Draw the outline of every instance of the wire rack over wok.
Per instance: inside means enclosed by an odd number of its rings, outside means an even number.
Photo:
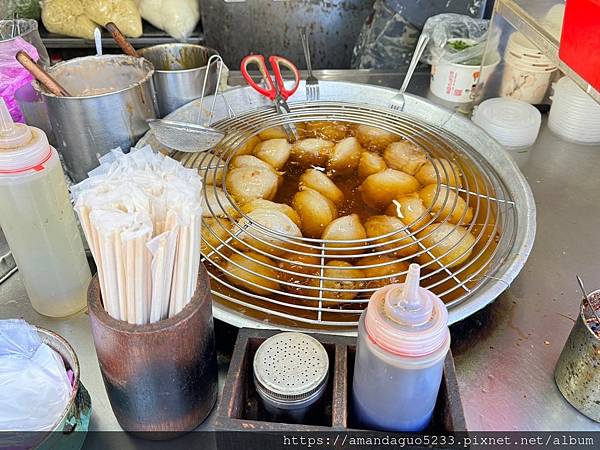
[[[422,263],[421,284],[442,298],[450,309],[467,299],[491,278],[508,255],[514,243],[517,221],[515,203],[497,172],[479,153],[464,141],[442,129],[423,122],[409,115],[371,106],[339,102],[306,102],[293,104],[291,113],[282,117],[268,107],[221,121],[215,126],[227,133],[225,139],[210,152],[190,154],[177,153],[173,156],[188,167],[198,168],[204,179],[204,195],[215,200],[207,203],[203,225],[203,256],[212,278],[213,295],[215,300],[239,313],[287,327],[313,328],[338,330],[354,328],[372,293],[383,285],[402,280],[407,271],[407,263],[416,259]],[[378,237],[334,242],[344,244],[344,251],[332,251],[332,240],[284,235],[251,220],[234,201],[227,189],[225,180],[237,150],[261,131],[288,123],[299,123],[312,121],[333,121],[375,127],[400,136],[424,149],[429,160],[444,159],[452,162],[452,166],[434,165],[438,184],[434,202],[442,206],[435,211],[429,208],[425,216],[401,229]],[[448,193],[458,194],[473,209],[473,219],[463,225],[476,240],[465,247],[462,238],[448,246],[449,235],[431,243],[432,227],[446,223],[458,207],[456,196]],[[458,250],[471,253],[464,263],[450,267],[445,260]],[[250,266],[239,260],[249,249],[252,253]],[[461,180],[460,186],[445,181],[454,177]],[[335,260],[353,264],[337,264],[334,269],[328,263]],[[369,262],[356,263],[367,256],[376,257]],[[415,249],[407,255],[406,248]],[[444,252],[437,251],[445,246]]]

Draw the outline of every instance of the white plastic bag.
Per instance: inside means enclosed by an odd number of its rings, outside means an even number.
[[[42,5],[42,21],[46,29],[53,33],[93,40],[94,38],[94,32],[96,25],[85,13],[84,6],[82,0],[43,0]]]
[[[156,27],[165,31],[174,38],[180,41],[184,41],[191,35],[199,20],[200,16],[198,0],[138,0],[138,6],[142,18],[146,20]]]
[[[140,15],[134,0],[83,0],[84,9],[87,16],[92,20],[102,26],[104,26],[109,22],[113,22],[125,36],[129,37],[136,38],[142,35],[142,23]]]
[[[479,65],[483,54],[486,49],[486,42],[488,38],[488,31],[489,21],[484,19],[477,19],[464,15],[448,13],[430,17],[423,28],[423,33],[429,34],[431,39],[428,46],[423,55],[422,60],[434,65],[441,62],[470,65]],[[496,49],[499,36],[494,35],[488,47],[488,52]]]
[[[68,403],[72,388],[63,362],[60,356],[48,346],[42,343],[35,329],[24,320],[0,320],[0,431],[49,431],[63,413]]]
[[[0,97],[3,98],[14,121],[24,122],[24,118],[20,109],[15,99],[15,92],[22,87],[32,82],[33,78],[29,72],[21,66],[15,57],[18,51],[24,51],[35,60],[39,59],[38,53],[36,48],[21,37],[0,42]]]

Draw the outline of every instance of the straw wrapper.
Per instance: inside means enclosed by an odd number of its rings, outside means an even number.
[[[106,310],[113,318],[136,324],[153,323],[179,313],[190,300],[195,290],[200,262],[201,191],[202,183],[197,171],[185,168],[178,162],[144,147],[124,155],[119,148],[102,157],[100,166],[90,172],[87,179],[71,188],[75,207],[97,267],[103,303]]]

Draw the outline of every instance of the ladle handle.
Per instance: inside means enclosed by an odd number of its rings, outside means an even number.
[[[125,54],[134,57],[139,58],[140,56],[127,39],[113,22],[109,22],[104,26],[110,33],[117,44]]]
[[[401,87],[399,91],[402,94],[404,94],[408,87],[410,81],[424,51],[430,39],[429,35],[425,33],[421,33],[416,46],[411,60],[406,74]]]
[[[15,57],[20,64],[27,70],[43,85],[54,95],[57,96],[70,97],[71,95],[49,74],[40,67],[25,51],[22,50],[17,53]]]

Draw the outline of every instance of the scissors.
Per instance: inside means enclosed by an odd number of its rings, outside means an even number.
[[[274,102],[278,114],[290,113],[290,108],[286,101],[291,96],[295,93],[299,86],[300,80],[300,73],[295,65],[286,58],[278,56],[269,56],[269,62],[273,70],[275,82],[269,72],[263,55],[249,55],[244,58],[241,63],[241,71],[244,78],[252,89]],[[248,64],[256,64],[267,87],[263,87],[253,80],[248,71]],[[293,73],[295,84],[291,89],[286,89],[281,71],[281,67],[285,67]],[[297,139],[297,132],[294,124],[284,124],[283,127],[290,141],[293,142]]]

